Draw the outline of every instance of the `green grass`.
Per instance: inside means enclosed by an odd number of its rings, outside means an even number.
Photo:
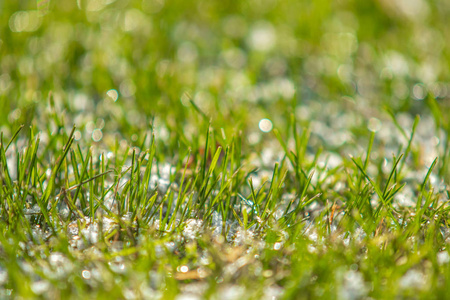
[[[448,5],[446,1],[418,2],[408,7],[400,1],[239,1],[78,1],[46,1],[0,1],[0,298],[234,299],[341,299],[446,298],[450,279],[449,226],[450,99]]]

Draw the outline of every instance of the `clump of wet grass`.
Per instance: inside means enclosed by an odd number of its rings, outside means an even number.
[[[417,288],[424,294],[446,289],[435,280],[444,275],[448,260],[447,244],[448,189],[438,181],[429,182],[436,173],[437,157],[422,178],[407,179],[407,172],[412,172],[409,161],[415,150],[413,139],[420,120],[415,119],[409,138],[392,158],[373,162],[371,155],[376,143],[376,133],[370,133],[366,152],[357,156],[341,157],[341,162],[332,167],[328,166],[329,159],[322,149],[311,156],[308,150],[310,130],[299,126],[293,115],[286,136],[276,129],[274,135],[279,141],[282,155],[280,160],[272,165],[270,176],[262,178],[262,168],[242,153],[241,135],[221,140],[221,133],[208,125],[205,129],[203,150],[195,155],[190,148],[176,160],[161,159],[155,136],[151,131],[142,139],[140,147],[118,147],[94,157],[92,148],[83,149],[74,140],[75,128],[62,127],[44,145],[33,127],[24,137],[21,126],[7,143],[2,141],[0,148],[1,192],[3,294],[16,296],[93,297],[116,293],[126,297],[174,297],[179,294],[203,296],[230,293],[232,298],[245,294],[251,298],[272,297],[295,297],[299,295],[334,297],[361,297],[369,295],[381,298],[407,294]],[[409,190],[415,198],[415,206],[404,205],[396,200]],[[50,122],[63,124],[56,113]]]

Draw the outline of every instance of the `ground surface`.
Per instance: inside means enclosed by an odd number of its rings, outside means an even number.
[[[103,299],[335,299],[446,298],[450,286],[449,223],[450,41],[449,0],[308,1],[250,0],[246,1],[110,0],[36,1],[0,1],[0,232],[0,298]]]

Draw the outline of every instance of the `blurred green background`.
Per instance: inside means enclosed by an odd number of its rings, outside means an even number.
[[[45,109],[49,91],[67,113],[67,124],[75,123],[85,129],[86,124],[130,137],[152,122],[166,125],[168,135],[176,128],[184,128],[183,135],[196,134],[200,114],[191,106],[190,99],[212,120],[213,125],[229,132],[238,129],[245,131],[264,117],[269,117],[277,127],[283,127],[289,113],[303,105],[334,101],[338,110],[361,110],[364,117],[377,116],[381,107],[387,106],[395,112],[429,113],[425,99],[431,94],[444,111],[449,108],[450,32],[448,21],[450,2],[445,0],[311,1],[250,0],[246,1],[175,1],[153,0],[132,1],[94,0],[64,0],[60,1],[0,1],[0,129],[8,134],[20,124],[41,123],[41,119],[35,117]]]

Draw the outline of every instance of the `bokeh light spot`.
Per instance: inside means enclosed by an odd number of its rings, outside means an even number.
[[[272,121],[268,119],[264,118],[266,119],[261,119],[259,123],[259,127],[261,131],[266,132],[266,133],[271,131],[273,127]]]
[[[101,130],[99,129],[95,129],[92,133],[92,138],[94,142],[98,142],[103,138],[103,134]]]
[[[108,90],[106,94],[108,95],[106,96],[109,96],[114,102],[118,100],[118,98],[119,94],[118,94],[117,90],[113,89],[109,89],[111,90]]]

